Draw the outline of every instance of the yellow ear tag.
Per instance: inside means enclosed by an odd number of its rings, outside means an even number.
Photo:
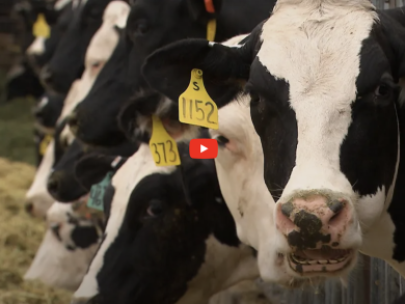
[[[191,77],[189,85],[185,92],[179,96],[179,120],[184,123],[208,128],[218,130],[218,107],[208,94],[205,88],[203,80],[203,72],[199,69],[193,69],[191,72]]]
[[[157,166],[171,166],[180,165],[181,161],[180,160],[177,144],[172,137],[168,134],[163,125],[161,121],[157,116],[153,115],[152,117],[153,121],[152,136],[149,143],[150,148],[152,152],[153,158]]]
[[[51,135],[46,135],[40,143],[39,146],[39,152],[41,156],[44,156],[46,152],[46,150],[49,144],[53,138]]]
[[[214,41],[216,32],[216,19],[211,19],[207,24],[207,40],[210,41]]]
[[[48,38],[50,35],[50,28],[46,21],[45,16],[42,14],[38,14],[38,17],[36,21],[33,26],[33,34],[35,37],[39,37]]]

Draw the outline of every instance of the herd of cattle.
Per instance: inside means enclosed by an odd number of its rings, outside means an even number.
[[[207,303],[212,295],[241,281],[258,278],[294,288],[336,277],[345,280],[355,265],[358,252],[384,260],[405,277],[405,95],[400,91],[405,75],[405,10],[401,8],[379,11],[367,0],[205,0],[133,0],[129,2],[105,0],[59,0],[51,5],[44,0],[27,0],[19,3],[28,27],[37,27],[43,15],[50,30],[48,34],[37,35],[26,51],[24,67],[9,80],[15,94],[27,73],[39,78],[44,89],[35,109],[39,164],[35,179],[27,193],[26,210],[34,216],[45,217],[49,228],[27,274],[26,279],[40,279],[50,285],[75,290],[72,303],[107,303],[188,304]],[[188,152],[189,141],[194,138],[217,139],[219,150],[216,160],[191,159]]]

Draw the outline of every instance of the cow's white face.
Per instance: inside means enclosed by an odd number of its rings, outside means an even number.
[[[378,33],[371,33],[378,17],[369,1],[347,1],[337,3],[326,1],[278,1],[271,18],[263,25],[260,37],[261,45],[256,57],[252,64],[247,89],[251,94],[252,120],[261,139],[265,157],[264,174],[267,186],[277,200],[276,209],[274,216],[277,229],[277,247],[288,275],[295,278],[310,277],[344,276],[355,263],[357,251],[362,243],[362,237],[381,216],[395,180],[395,169],[398,156],[398,135],[393,84],[389,63],[379,44]],[[391,121],[379,132],[375,130],[375,124],[379,121]]]
[[[98,245],[93,239],[89,241],[89,246],[86,248],[79,248],[75,242],[74,230],[80,228],[94,226],[91,221],[81,218],[72,208],[72,204],[64,204],[55,202],[47,213],[48,228],[41,244],[30,267],[23,278],[30,280],[39,280],[50,286],[74,291],[80,284],[91,260],[96,252]],[[81,233],[80,229],[76,232]]]
[[[50,195],[47,190],[47,180],[54,162],[54,141],[51,141],[47,148],[40,165],[37,170],[34,180],[26,194],[26,208],[28,212],[32,215],[36,217],[45,217],[46,213],[52,204],[53,204],[54,200]]]
[[[147,175],[159,172],[171,172],[175,167],[156,167],[154,162],[148,145],[142,144],[134,155],[127,159],[126,163],[115,173],[112,179],[112,185],[115,190],[114,196],[111,203],[110,214],[105,231],[105,237],[100,246],[100,247],[90,265],[90,266],[79,287],[74,294],[74,299],[88,299],[97,295],[99,291],[97,280],[97,275],[103,267],[105,255],[108,249],[117,237],[120,228],[124,219],[131,193],[138,182]]]
[[[290,278],[285,275],[285,271],[280,263],[280,259],[276,250],[276,231],[273,219],[275,207],[275,202],[267,188],[263,178],[263,170],[264,158],[259,137],[254,128],[250,116],[249,98],[244,96],[219,109],[219,130],[210,130],[211,137],[217,139],[219,147],[218,155],[215,161],[221,192],[236,223],[238,236],[242,242],[249,245],[258,250],[258,261],[261,277],[266,280],[288,283]]]

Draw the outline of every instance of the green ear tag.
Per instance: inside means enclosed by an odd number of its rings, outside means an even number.
[[[94,184],[91,188],[89,198],[87,203],[87,207],[92,208],[103,212],[104,208],[103,200],[106,189],[110,183],[113,173],[114,172],[108,172],[107,174],[102,181],[97,184]]]

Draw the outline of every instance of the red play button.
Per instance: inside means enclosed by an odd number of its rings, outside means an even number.
[[[190,157],[194,159],[213,159],[217,157],[218,151],[218,145],[216,140],[214,139],[192,139],[190,142],[189,149]]]

